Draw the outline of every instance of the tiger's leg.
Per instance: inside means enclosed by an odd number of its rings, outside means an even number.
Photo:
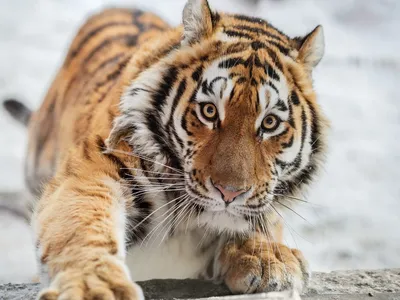
[[[214,272],[219,275],[233,293],[248,293],[274,291],[281,291],[289,289],[295,289],[300,293],[307,286],[310,275],[307,262],[300,251],[296,249],[291,249],[284,245],[270,240],[263,234],[258,233],[243,239],[236,239],[225,242],[219,247],[214,265]]]
[[[72,299],[76,300],[83,299],[87,300],[98,299],[125,299],[129,300],[144,299],[141,289],[131,281],[129,273],[124,261],[125,255],[125,206],[123,193],[119,183],[114,179],[106,176],[97,180],[92,177],[82,178],[66,178],[59,180],[60,184],[55,185],[51,182],[38,204],[34,217],[33,225],[36,233],[38,252],[42,274],[41,279],[46,288],[39,294],[38,299]]]

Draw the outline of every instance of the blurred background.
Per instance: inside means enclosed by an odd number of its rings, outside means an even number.
[[[327,163],[320,178],[305,197],[310,203],[300,203],[295,209],[303,218],[289,211],[285,213],[287,243],[303,250],[314,271],[326,271],[340,269],[400,267],[400,101],[399,96],[400,74],[400,0],[209,0],[212,7],[222,11],[237,12],[264,18],[291,36],[304,35],[320,23],[324,26],[326,41],[326,55],[314,73],[315,87],[322,107],[332,123],[329,139],[330,149]],[[138,7],[156,12],[174,25],[179,24],[185,0],[123,0],[117,1],[81,0],[0,0],[0,100],[14,95],[33,108],[38,107],[65,55],[68,46],[86,16],[106,6]],[[27,198],[23,195],[23,158],[27,139],[25,130],[0,110],[0,282],[30,282],[37,272],[30,228],[18,212]]]

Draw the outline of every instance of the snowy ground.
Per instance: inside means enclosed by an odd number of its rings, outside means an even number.
[[[400,267],[400,186],[398,182],[400,178],[400,115],[398,89],[400,81],[400,41],[398,37],[400,26],[400,2],[396,0],[284,0],[280,1],[210,0],[212,6],[219,9],[262,16],[290,35],[303,35],[320,23],[324,26],[326,37],[326,56],[315,72],[315,83],[321,104],[332,123],[329,158],[322,177],[306,197],[313,205],[301,204],[297,209],[307,222],[289,212],[286,219],[292,234],[288,231],[287,238],[288,242],[301,248],[309,259],[314,270],[325,270],[351,268],[367,268]],[[132,0],[110,1],[88,0],[1,0],[0,5],[0,99],[10,96],[18,96],[33,108],[38,106],[78,26],[89,12],[111,4],[148,8],[159,13],[175,25],[179,22],[184,0]],[[35,269],[29,229],[26,225],[1,211],[0,218],[0,281],[27,281],[33,276]],[[22,163],[26,138],[24,130],[0,111],[0,190],[21,190],[23,186]]]

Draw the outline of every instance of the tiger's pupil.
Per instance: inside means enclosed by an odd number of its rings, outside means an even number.
[[[214,121],[217,116],[217,112],[216,108],[214,104],[208,103],[209,104],[205,104],[202,108],[202,113],[205,118],[210,121]]]
[[[266,124],[270,125],[274,123],[274,118],[272,117],[267,117],[266,120]]]

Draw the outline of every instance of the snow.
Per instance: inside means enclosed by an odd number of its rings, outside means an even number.
[[[320,179],[305,197],[311,204],[300,203],[296,209],[307,221],[289,211],[284,215],[289,228],[286,239],[290,244],[303,250],[310,261],[313,270],[398,267],[400,263],[400,238],[398,230],[400,223],[400,167],[400,111],[398,101],[398,85],[400,81],[400,40],[397,35],[400,28],[400,2],[396,0],[344,0],[340,1],[320,0],[247,1],[243,0],[210,0],[211,5],[216,9],[258,16],[268,19],[275,26],[293,36],[306,34],[318,24],[323,24],[326,40],[326,55],[314,73],[315,85],[322,107],[332,124],[329,139],[330,148],[328,160]],[[0,99],[15,95],[33,108],[37,108],[65,54],[66,49],[79,26],[88,14],[103,7],[112,5],[147,8],[158,13],[174,25],[180,22],[184,0],[167,1],[143,0],[100,1],[96,0],[13,0],[3,4],[0,13]],[[20,190],[23,186],[23,159],[26,140],[25,130],[9,118],[4,112],[0,112],[0,190]],[[29,232],[26,225],[4,222],[0,222],[0,268],[7,271],[0,272],[0,280],[25,281],[27,273],[34,274],[34,265],[28,258],[33,259],[32,248],[27,241],[21,250],[21,239],[29,240]]]

